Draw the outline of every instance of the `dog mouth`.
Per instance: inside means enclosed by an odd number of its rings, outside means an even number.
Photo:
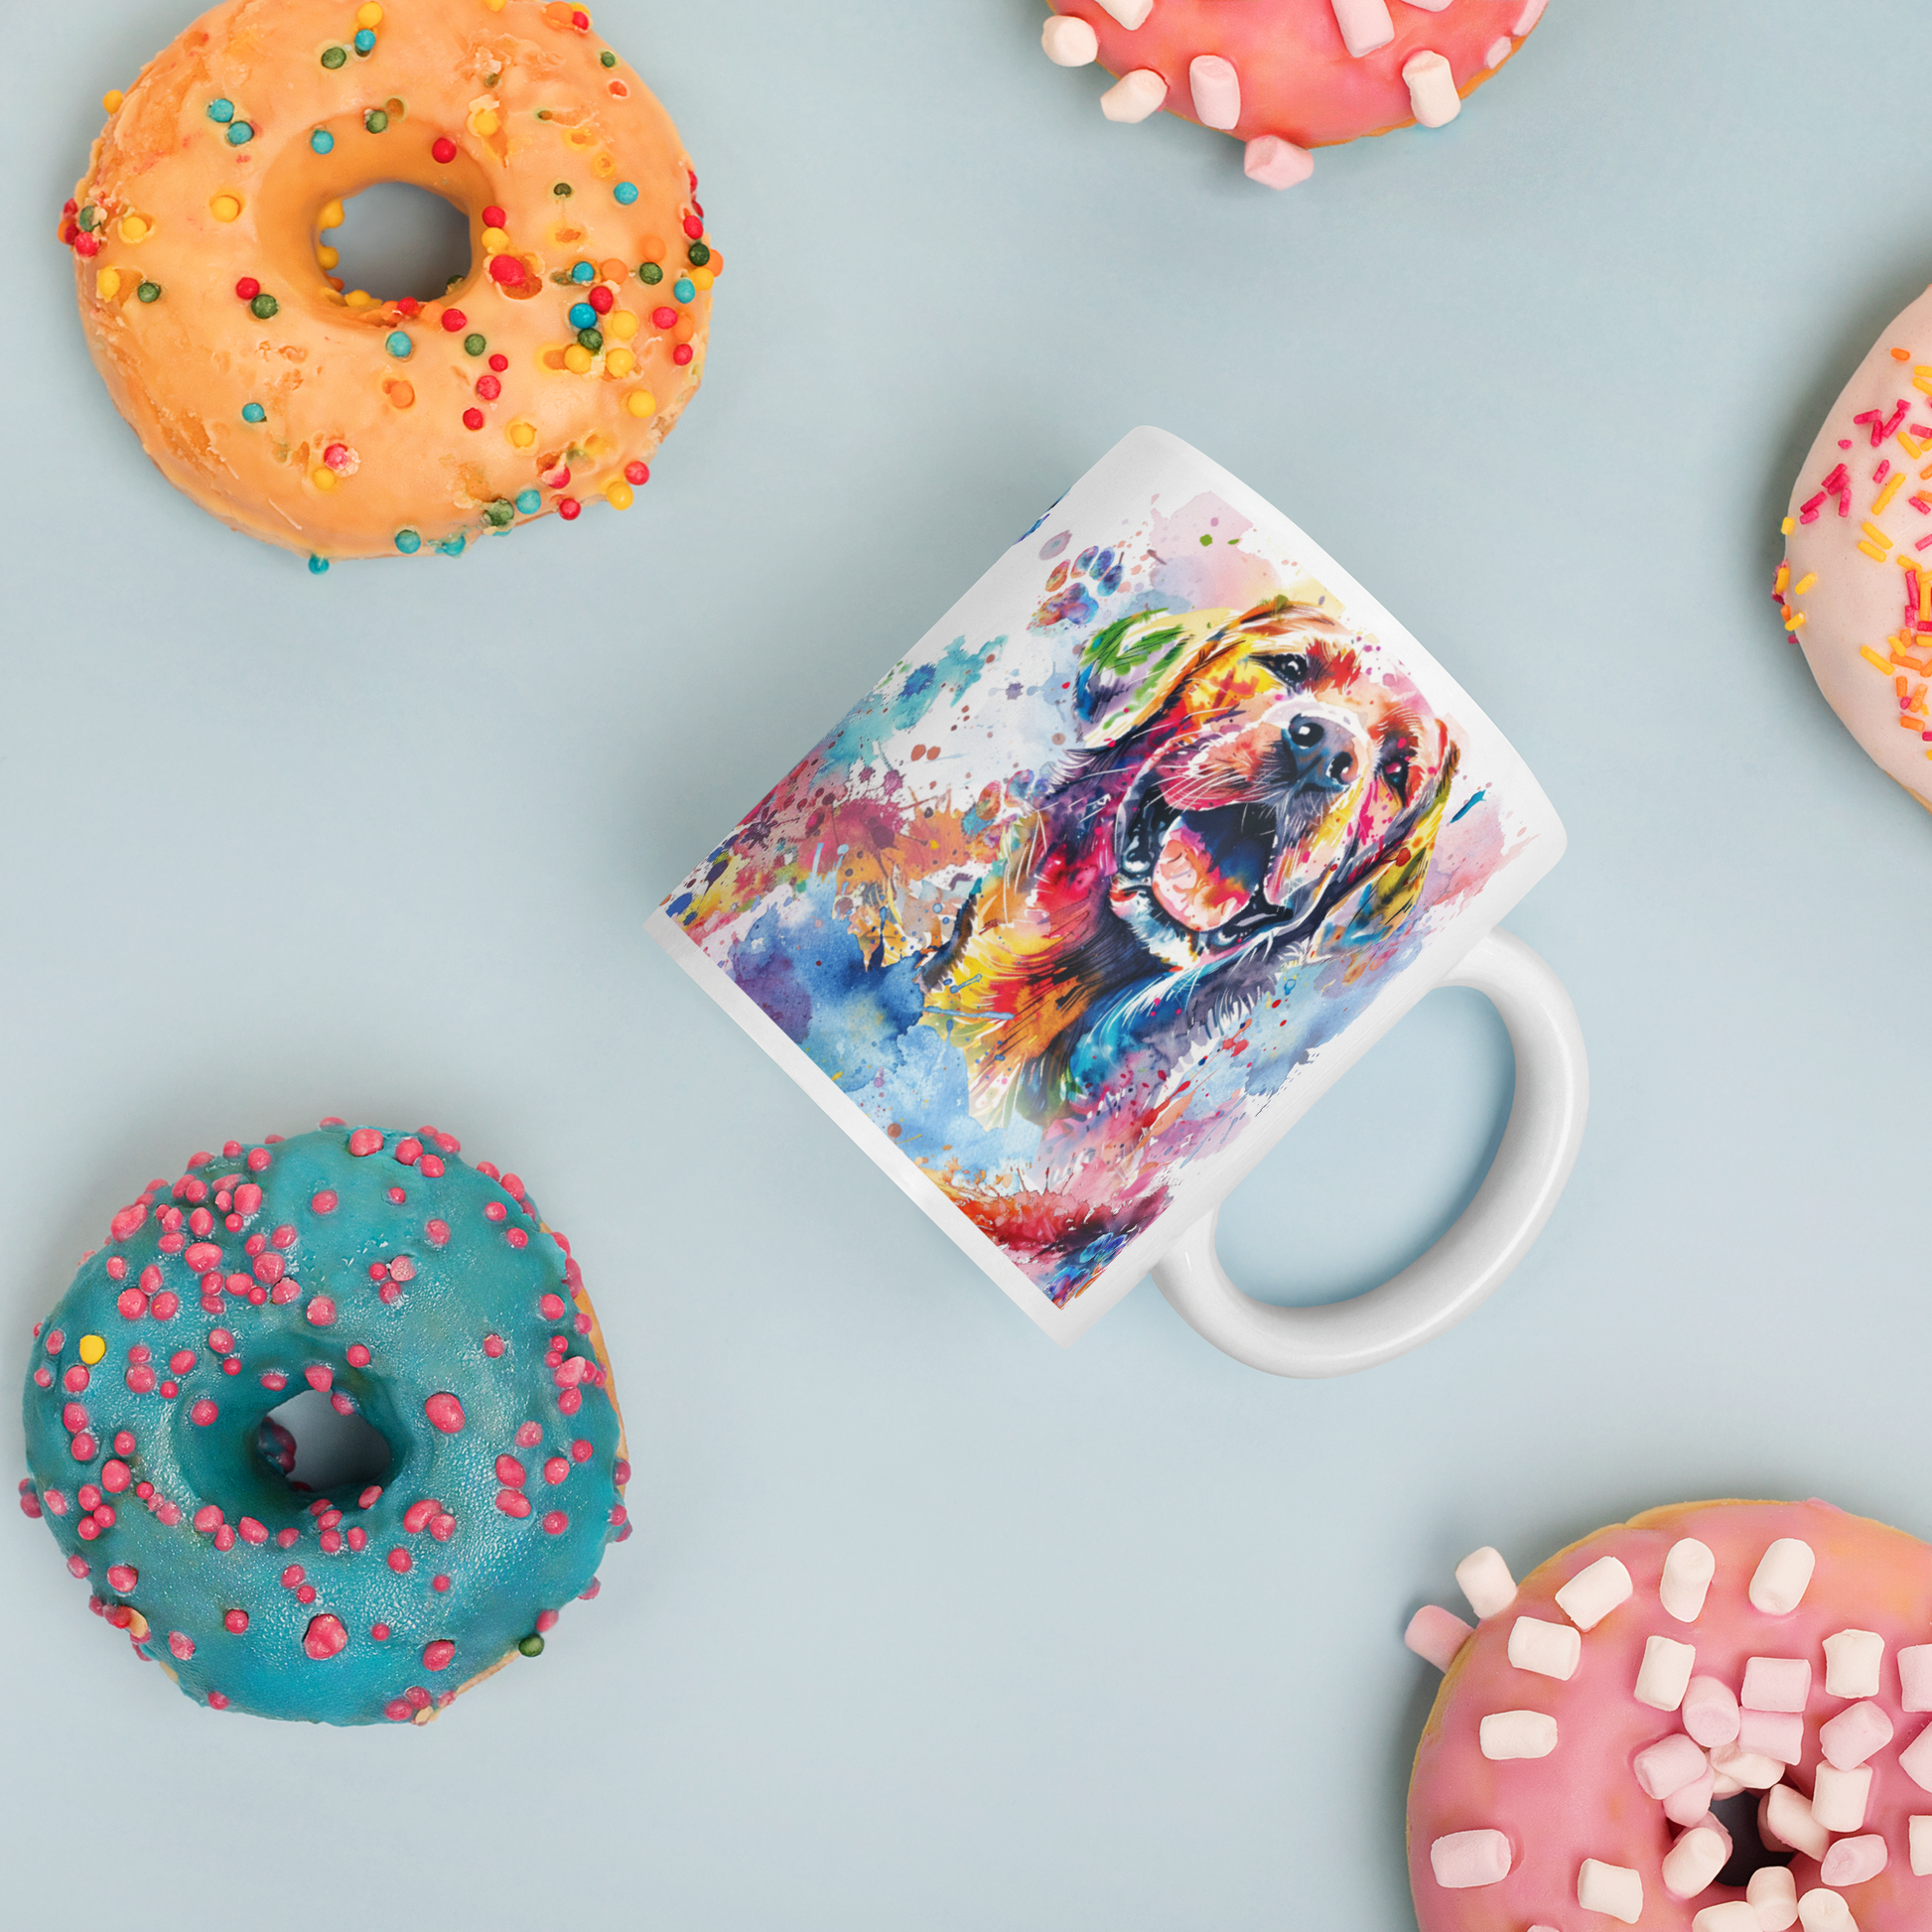
[[[1130,817],[1118,862],[1117,890],[1149,895],[1167,918],[1215,950],[1226,949],[1306,916],[1320,882],[1309,879],[1293,887],[1279,905],[1268,898],[1264,886],[1278,869],[1277,856],[1295,836],[1278,807],[1252,803],[1180,811],[1151,786]]]

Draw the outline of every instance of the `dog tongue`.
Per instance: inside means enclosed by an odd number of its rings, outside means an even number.
[[[1242,810],[1234,808],[1176,818],[1169,829],[1151,881],[1154,895],[1166,911],[1179,923],[1199,931],[1217,929],[1239,914],[1252,898],[1260,881],[1267,856],[1264,842],[1244,834]]]

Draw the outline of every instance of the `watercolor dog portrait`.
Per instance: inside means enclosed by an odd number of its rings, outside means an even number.
[[[771,789],[664,903],[659,937],[844,1117],[844,1122],[1009,1290],[1065,1311],[1128,1257],[1145,1273],[1153,1232],[1198,1171],[1232,1152],[1410,958],[1539,839],[1549,808],[1504,743],[1433,663],[1435,695],[1413,673],[1421,650],[1288,523],[1182,444],[1144,430],[1074,487],[954,610]]]

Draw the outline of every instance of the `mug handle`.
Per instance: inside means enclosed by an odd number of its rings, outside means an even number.
[[[1575,1009],[1561,981],[1527,943],[1498,928],[1481,939],[1441,983],[1478,989],[1494,1003],[1508,1031],[1516,1065],[1514,1097],[1505,1133],[1489,1172],[1468,1207],[1433,1247],[1386,1283],[1345,1302],[1288,1309],[1254,1301],[1231,1282],[1214,1251],[1218,1207],[1187,1228],[1151,1272],[1166,1299],[1192,1328],[1235,1359],[1268,1373],[1303,1378],[1336,1376],[1372,1367],[1433,1339],[1477,1308],[1515,1269],[1547,1221],[1577,1160],[1586,1124],[1588,1080],[1586,1050]]]

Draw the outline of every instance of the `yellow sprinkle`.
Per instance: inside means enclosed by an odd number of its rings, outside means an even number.
[[[1924,445],[1916,442],[1902,429],[1896,433],[1895,439],[1906,452],[1909,458],[1915,461],[1924,453]]]
[[[1860,654],[1874,667],[1889,676],[1892,668],[1886,658],[1882,657],[1867,646],[1861,645]]]
[[[120,284],[120,275],[116,269],[109,267],[98,270],[96,278],[96,294],[101,300],[111,301],[118,295]]]
[[[1774,594],[1783,594],[1789,581],[1790,568],[1788,560],[1779,562],[1774,579]]]
[[[622,310],[615,310],[605,319],[604,330],[607,335],[613,336],[621,342],[629,342],[636,335],[639,325],[639,318],[633,313]]]
[[[1795,584],[1793,595],[1805,595],[1814,588],[1817,582],[1817,576],[1815,572],[1809,572]]]
[[[481,241],[485,254],[494,254],[504,252],[509,247],[509,238],[505,230],[494,227],[485,227],[482,232]]]
[[[325,491],[333,490],[337,486],[338,479],[336,473],[324,465],[318,465],[310,472],[310,480],[318,489]]]
[[[238,197],[230,193],[219,193],[210,200],[209,211],[217,222],[228,223],[238,218],[243,205]]]
[[[150,231],[149,223],[142,215],[130,213],[123,218],[120,224],[120,232],[123,239],[131,243],[139,242],[145,238]]]
[[[1932,378],[1920,376],[1914,378],[1913,387],[1924,393],[1932,396]]]
[[[628,483],[621,480],[615,480],[605,486],[605,494],[614,508],[621,510],[630,507],[634,499],[632,489]]]
[[[124,95],[120,89],[110,89],[102,97],[102,107],[109,114],[116,112],[123,103]]]
[[[1808,621],[1805,613],[1792,613],[1787,615],[1785,625],[1787,631],[1794,632]]]
[[[317,256],[319,265],[326,270],[332,270],[340,264],[339,251],[331,246],[318,247]]]
[[[1870,521],[1865,521],[1861,525],[1866,540],[1889,550],[1893,541]]]
[[[1780,527],[1781,534],[1789,535],[1794,527],[1794,519],[1787,515],[1781,520]]]
[[[102,1360],[106,1351],[106,1344],[104,1338],[97,1334],[86,1334],[79,1339],[77,1351],[82,1362],[90,1367]]]
[[[347,293],[345,298],[347,306],[353,309],[363,309],[376,306],[376,299],[364,291],[358,289]]]
[[[526,420],[516,420],[509,425],[507,431],[508,440],[518,449],[529,449],[536,441],[536,428]]]
[[[564,358],[566,367],[572,371],[580,374],[588,372],[593,366],[595,358],[590,350],[580,344],[572,344],[565,349]]]
[[[616,346],[606,350],[606,370],[615,377],[621,378],[631,373],[635,366],[635,356],[630,350],[621,346]]]
[[[355,19],[358,26],[364,28],[373,28],[379,25],[383,18],[383,9],[373,0],[366,0],[366,3],[357,8]]]
[[[709,268],[697,268],[690,271],[690,278],[696,288],[702,292],[710,290],[716,279]],[[1788,525],[1789,519],[1785,519]]]
[[[501,12],[507,0],[484,0],[485,5],[491,12]]]
[[[1857,547],[1861,552],[1877,561],[1885,561],[1885,552],[1869,543],[1862,541]]]
[[[625,398],[625,408],[633,417],[646,418],[655,414],[657,405],[653,394],[647,390],[637,390],[629,393]]]
[[[345,219],[344,208],[341,200],[337,199],[326,204],[317,217],[317,225],[320,230],[330,230],[342,226]]]
[[[470,117],[470,128],[480,136],[487,136],[496,132],[500,124],[495,110],[484,108],[478,111]]]
[[[1896,472],[1883,486],[1872,507],[1872,515],[1880,514],[1905,481],[1904,472]]]

